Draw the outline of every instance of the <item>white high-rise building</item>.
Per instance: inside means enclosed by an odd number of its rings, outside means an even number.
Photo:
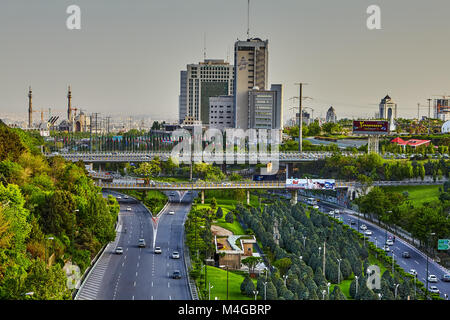
[[[180,97],[180,120],[183,116],[182,111],[184,107],[183,103],[183,87],[186,91],[186,112],[183,118],[189,118],[189,121],[200,121],[204,124],[209,124],[209,98],[216,96],[233,95],[234,91],[234,67],[224,60],[206,59],[198,64],[191,64],[187,66],[185,85],[181,84]],[[183,70],[180,77],[183,82]]]
[[[210,100],[209,110],[210,108],[210,113],[209,124],[210,128],[214,128],[222,130],[222,131],[227,128],[234,128],[234,96],[219,96],[217,97],[210,97],[209,102]]]
[[[268,83],[268,40],[264,41],[258,38],[253,38],[246,41],[237,41],[235,44],[235,91],[234,95],[235,117],[235,128],[248,129],[249,119],[249,91],[256,87],[260,90],[266,90]]]

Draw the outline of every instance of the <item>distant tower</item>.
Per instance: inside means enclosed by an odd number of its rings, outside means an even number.
[[[30,85],[28,95],[29,100],[28,117],[28,128],[31,128],[32,126],[32,116],[33,112],[32,107],[32,90]]]
[[[72,95],[71,91],[71,87],[69,84],[68,91],[68,96],[67,94],[68,102],[68,119],[69,123],[72,123],[72,112],[71,101]]]

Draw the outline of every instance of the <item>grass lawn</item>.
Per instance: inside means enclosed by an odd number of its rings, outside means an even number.
[[[241,235],[246,234],[242,227],[237,220],[234,215],[234,220],[232,224],[225,222],[225,217],[228,212],[235,208],[235,200],[227,199],[216,199],[217,203],[217,207],[221,207],[223,211],[223,216],[220,220],[219,218],[215,224],[216,225],[226,229],[232,232],[236,235]],[[211,199],[205,199],[205,204],[196,204],[196,208],[200,209],[205,208],[210,208],[210,203]]]
[[[216,296],[220,300],[226,300],[227,296],[227,271],[222,269],[210,266],[207,266],[207,281],[210,282],[213,287],[211,290],[211,300],[214,300]],[[240,291],[240,286],[243,280],[244,280],[244,276],[236,274],[232,272],[228,272],[228,300],[251,300],[253,298],[242,295]],[[256,280],[253,280],[255,285],[256,287]]]
[[[405,191],[409,193],[409,200],[415,207],[420,206],[424,203],[436,200],[438,200],[439,194],[439,187],[441,186],[435,185],[432,186],[425,185],[421,186],[403,186],[387,187],[383,187],[384,190],[403,193]]]
[[[350,290],[350,285],[352,281],[352,279],[347,279],[349,280],[344,280],[338,285],[343,293],[346,297],[348,300],[352,300],[352,299],[349,292]],[[330,287],[330,293],[332,293],[334,289],[335,286],[337,286],[337,284],[332,284]]]

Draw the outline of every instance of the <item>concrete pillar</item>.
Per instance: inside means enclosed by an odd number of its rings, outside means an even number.
[[[204,197],[205,193],[204,195],[204,190],[201,190],[201,204],[204,204]]]
[[[293,173],[293,163],[286,163],[286,179],[289,179]]]
[[[251,191],[247,190],[247,205],[250,205],[250,192]]]
[[[291,193],[291,203],[292,205],[296,205],[298,202],[298,191],[296,190],[292,190]]]

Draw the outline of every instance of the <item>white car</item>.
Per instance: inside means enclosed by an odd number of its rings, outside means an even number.
[[[319,206],[318,205],[314,205],[313,208],[319,210]]]
[[[363,230],[367,230],[367,226],[364,224],[360,226],[360,229]]]
[[[180,258],[179,253],[180,252],[174,251],[172,254],[172,259],[179,259]]]
[[[127,207],[126,210],[127,211],[132,211],[131,207]]]
[[[117,200],[122,199],[121,196],[117,196],[116,198]]]
[[[154,253],[157,254],[161,254],[162,252],[161,248],[159,247],[155,247]]]
[[[118,247],[115,249],[115,253],[118,254],[123,254],[123,248],[122,247]]]
[[[169,211],[168,213],[169,215],[173,215],[176,213],[173,211]]]
[[[417,275],[418,275],[416,270],[414,269],[410,269],[409,274],[413,275],[413,276],[417,277]]]
[[[332,210],[330,212],[329,210],[329,215],[332,216],[336,213],[334,212],[336,211]]]
[[[371,230],[366,230],[365,233],[365,235],[371,236],[373,234]]]
[[[430,286],[429,289],[430,292],[433,293],[438,293],[438,294],[440,293],[439,289],[435,286]]]
[[[128,199],[130,198],[126,195],[125,194],[124,199]]]
[[[388,245],[384,245],[383,248],[383,249],[385,252],[389,252],[390,250],[389,246]]]
[[[394,244],[393,241],[394,240],[388,239],[386,241],[386,245],[392,246]]]
[[[433,283],[437,283],[438,281],[437,277],[435,275],[431,274],[430,276],[429,274],[428,281]]]
[[[339,214],[341,212],[337,209],[334,210],[335,214]]]

